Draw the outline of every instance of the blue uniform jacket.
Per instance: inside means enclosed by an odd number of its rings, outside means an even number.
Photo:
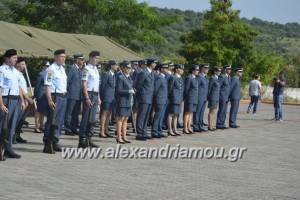
[[[67,70],[67,95],[68,99],[80,100],[82,96],[82,71],[75,65],[71,65]]]
[[[128,91],[133,89],[133,81],[130,76],[128,77],[127,77],[122,73],[118,73],[117,77],[116,78],[116,100],[117,106],[122,107],[131,107],[133,102],[133,98],[132,94],[128,93],[130,92]]]
[[[115,94],[116,81],[115,80],[115,75],[111,75],[113,74],[109,71],[107,71],[102,75],[101,79],[100,92],[100,98],[102,102],[106,102],[110,103],[114,100]]]
[[[46,70],[44,69],[40,72],[39,72],[36,83],[36,85],[34,89],[34,97],[38,99],[43,98],[41,97],[45,94],[44,83],[44,79],[46,74]]]
[[[219,102],[220,90],[220,84],[217,77],[216,76],[212,76],[209,81],[208,92],[208,104],[211,105],[215,105]]]
[[[138,98],[140,103],[151,104],[152,104],[154,88],[154,81],[155,77],[153,72],[150,73],[146,68],[139,73],[137,77],[136,84],[137,98]]]
[[[175,76],[177,75],[172,75],[169,81],[169,99],[171,104],[181,104],[183,100],[184,86],[184,82],[182,78],[180,77]]]
[[[160,74],[158,74],[155,79],[154,96],[154,103],[160,105],[167,104],[168,100],[168,82],[167,77]]]
[[[240,100],[241,96],[240,91],[240,78],[238,76],[234,76],[231,81],[230,96],[229,98],[232,100]]]
[[[187,78],[186,79],[185,84],[184,97],[186,102],[190,104],[197,104],[198,102],[198,82],[195,76],[195,79],[192,74],[189,74]]]
[[[230,76],[225,76],[227,75],[224,74],[220,75],[218,81],[219,79],[220,87],[220,101],[228,101],[229,96],[230,92],[230,84],[231,80]]]
[[[208,89],[208,82],[209,82],[206,75],[205,77],[203,74],[199,74],[197,78],[198,80],[198,95],[199,93],[198,100],[200,102],[207,101]]]

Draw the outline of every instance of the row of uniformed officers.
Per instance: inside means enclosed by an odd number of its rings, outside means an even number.
[[[54,153],[62,150],[59,141],[62,128],[69,134],[75,133],[79,134],[78,148],[97,147],[92,140],[98,107],[100,104],[100,130],[99,137],[112,137],[109,133],[109,124],[113,114],[116,119],[116,142],[121,143],[130,143],[127,137],[127,121],[131,116],[136,135],[136,140],[145,140],[170,136],[176,136],[209,130],[226,129],[225,124],[228,100],[231,102],[229,124],[230,128],[237,128],[236,119],[240,97],[240,78],[242,74],[242,68],[235,68],[235,75],[231,77],[231,65],[223,66],[222,73],[220,67],[212,67],[210,79],[208,81],[209,64],[192,65],[188,75],[184,81],[183,77],[184,66],[180,64],[157,63],[155,59],[151,58],[141,61],[124,61],[118,66],[117,62],[113,60],[109,61],[108,67],[100,77],[100,51],[92,51],[89,55],[89,59],[86,65],[84,55],[80,54],[74,55],[74,64],[65,70],[66,53],[64,49],[54,51],[54,62],[46,66],[39,75],[34,94],[37,104],[37,113],[47,113],[47,119],[44,129],[44,153]],[[5,154],[1,156],[2,161],[5,157],[17,158],[21,157],[12,150],[12,142],[18,117],[33,100],[27,96],[27,86],[22,71],[22,67],[17,67],[19,62],[25,64],[23,59],[18,59],[16,50],[10,49],[4,54],[5,62],[0,68],[0,81],[1,93],[0,98],[1,114],[0,118],[1,134],[4,138],[2,148]],[[177,129],[179,117],[183,112],[183,130],[181,134]],[[209,109],[207,130],[203,118],[206,106],[207,104]],[[82,107],[82,114],[81,120],[79,123],[79,115]],[[162,133],[166,126],[169,134]],[[146,130],[150,121],[151,131]],[[8,135],[5,128],[4,124],[8,124]],[[218,109],[217,120],[214,115]],[[8,116],[8,121],[3,120]]]

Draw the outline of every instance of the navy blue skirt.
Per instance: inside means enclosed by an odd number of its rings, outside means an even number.
[[[131,115],[131,108],[129,107],[117,107],[117,113],[116,113],[118,117],[130,117]]]
[[[185,112],[196,112],[197,108],[197,104],[193,104],[193,103],[186,102],[185,105],[184,110],[185,108]]]
[[[37,112],[45,114],[47,113],[49,109],[48,102],[46,96],[47,95],[43,95],[41,98],[37,98],[36,100],[37,104]]]
[[[169,114],[180,114],[181,112],[181,105],[179,104],[173,104],[169,105],[168,109],[169,107]]]
[[[105,111],[107,111],[112,110],[113,104],[113,102],[102,102],[101,105],[101,109]]]

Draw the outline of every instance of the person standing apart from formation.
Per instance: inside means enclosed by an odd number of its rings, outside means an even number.
[[[132,112],[133,100],[134,102],[133,96],[135,92],[133,88],[133,81],[130,76],[130,74],[131,66],[129,61],[123,61],[121,64],[121,72],[117,75],[116,80],[116,104],[117,110],[116,108],[117,122],[117,137],[116,139],[117,143],[121,143],[122,144],[127,143],[131,143],[127,138],[127,122]]]
[[[153,119],[151,135],[152,135],[152,138],[160,138],[168,136],[162,133],[163,129],[163,122],[167,105],[168,99],[168,81],[166,76],[168,68],[168,64],[163,63],[158,66],[159,71],[155,79],[154,90],[154,98],[153,102],[154,106],[154,110],[155,114]]]
[[[242,76],[243,69],[241,68],[236,68],[235,70],[235,74],[232,79],[230,87],[230,96],[229,94],[230,106],[229,125],[230,128],[237,128],[241,127],[236,124],[237,119],[237,115],[239,107],[239,103],[241,98],[241,91],[240,93],[241,87],[241,82],[240,80]]]
[[[225,65],[222,70],[222,74],[220,75],[218,79],[220,84],[220,88],[219,105],[217,116],[217,124],[216,128],[219,129],[226,129],[229,128],[225,126],[226,117],[227,113],[228,101],[230,91],[230,87],[231,77],[230,78],[231,70],[231,65]]]
[[[100,90],[101,108],[100,129],[99,137],[105,138],[110,137],[112,137],[109,133],[108,127],[112,111],[112,109],[115,104],[114,99],[115,101],[115,93],[116,81],[115,74],[118,69],[118,65],[116,61],[111,59],[108,63],[108,71],[107,71],[102,75],[101,82]]]
[[[68,68],[67,73],[67,105],[64,124],[65,126],[65,134],[68,135],[74,135],[74,134],[78,135],[79,133],[77,129],[79,122],[79,115],[81,107],[82,91],[82,82],[81,82],[84,64],[84,58],[83,54],[76,54],[72,57],[74,57],[74,64]]]
[[[46,153],[52,154],[56,151],[61,153],[61,147],[59,143],[60,136],[65,114],[67,101],[66,97],[67,91],[67,76],[65,72],[65,61],[66,57],[64,49],[59,49],[54,52],[54,56],[55,62],[47,68],[47,72],[46,73],[44,82],[46,89],[46,93],[48,104],[50,110],[48,111],[43,140],[45,144],[43,152]],[[55,127],[52,125],[54,120]],[[54,133],[54,135],[51,134]]]
[[[284,93],[284,87],[286,83],[286,81],[284,77],[283,73],[280,73],[279,77],[276,77],[274,80],[273,87],[273,102],[275,113],[275,121],[283,121],[283,108],[284,96],[283,91]]]
[[[154,73],[153,71],[156,66],[157,61],[154,59],[151,58],[147,59],[147,67],[139,73],[137,79],[136,84],[136,88],[138,103],[139,103],[137,117],[137,121],[136,125],[137,129],[137,133],[136,140],[140,140],[144,141],[148,139],[151,139],[151,137],[147,132],[147,125],[151,109],[153,97],[154,85]]]
[[[203,132],[207,131],[204,127],[203,119],[206,105],[207,101],[208,86],[208,82],[209,82],[207,77],[209,66],[209,64],[201,64],[200,67],[200,73],[197,77],[198,83],[198,100],[197,109],[195,113],[194,114],[193,123],[194,131],[197,132]]]
[[[184,122],[183,133],[186,134],[190,134],[194,133],[192,129],[193,115],[194,111],[195,113],[197,109],[198,99],[198,82],[197,78],[199,71],[199,66],[194,64],[191,68],[190,73],[187,78],[185,82],[184,99],[184,106],[185,104],[184,111]]]
[[[0,110],[1,108],[0,115],[0,128],[1,126],[0,135],[0,143],[7,141],[4,148],[4,155],[3,157],[1,148],[1,157],[0,161],[6,160],[4,158],[20,158],[21,156],[14,151],[12,147],[12,143],[15,132],[16,123],[19,114],[18,111],[19,111],[18,107],[20,106],[21,110],[24,110],[25,106],[22,91],[20,87],[20,77],[15,67],[17,60],[17,51],[14,49],[8,49],[3,56],[4,58],[4,63],[0,67]],[[9,123],[7,125],[8,131],[7,129],[5,135],[3,128],[5,122]],[[6,115],[8,115],[7,121],[4,121]]]
[[[169,93],[169,106],[168,127],[168,135],[173,136],[180,136],[181,134],[177,132],[177,124],[179,115],[181,112],[181,105],[183,101],[184,86],[184,82],[182,78],[182,76],[184,72],[184,66],[180,64],[175,64],[174,68],[175,72],[175,74],[170,78],[168,91]]]
[[[249,95],[251,99],[251,100],[248,107],[247,112],[249,114],[253,106],[253,112],[252,110],[253,115],[256,115],[258,103],[259,99],[261,95],[261,88],[260,75],[256,75],[254,80],[251,80],[249,86]]]
[[[208,102],[208,106],[209,110],[208,117],[208,130],[213,131],[217,130],[216,129],[216,116],[215,116],[217,108],[218,108],[219,102],[220,96],[219,98],[220,92],[220,84],[218,80],[218,76],[220,75],[220,69],[217,67],[213,67],[211,70],[211,76],[209,81],[208,90],[208,98],[207,96]]]
[[[99,71],[97,67],[99,63],[100,59],[100,51],[92,51],[89,55],[89,63],[85,67],[83,71],[82,79],[83,93],[83,107],[81,123],[80,122],[79,141],[78,148],[99,147],[92,142],[92,128],[95,124],[96,114],[98,107],[100,79]]]
[[[39,73],[37,77],[36,85],[34,89],[34,97],[36,101],[37,105],[37,108],[35,116],[35,123],[36,127],[35,129],[35,133],[42,133],[44,130],[44,117],[47,113],[48,108],[47,99],[45,92],[44,79],[45,79],[46,71],[46,70],[50,65],[49,61],[45,60],[42,65],[42,69]]]
[[[24,58],[20,57],[18,57],[16,68],[17,69],[19,73],[18,73],[20,81],[20,87],[22,91],[24,100],[25,107],[24,110],[20,110],[19,108],[18,113],[19,113],[16,125],[15,134],[15,141],[13,142],[22,143],[26,143],[28,142],[21,137],[22,127],[27,115],[28,111],[28,106],[33,103],[33,101],[28,95],[28,89],[26,80],[23,73],[26,67],[26,63]]]

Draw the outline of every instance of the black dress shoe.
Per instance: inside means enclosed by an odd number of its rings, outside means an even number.
[[[212,129],[210,128],[207,130],[212,131],[216,131],[216,129],[214,128]]]
[[[174,131],[175,136],[181,136],[181,134],[175,131],[175,133]]]
[[[152,136],[143,136],[147,139],[152,139]]]
[[[54,154],[55,154],[55,151],[54,151],[52,142],[48,141],[46,143],[45,141],[44,150],[43,148],[43,153]]]
[[[93,143],[91,138],[89,138],[88,137],[87,142],[88,147],[93,148],[99,148],[99,146]]]
[[[62,150],[62,149],[59,143],[55,142],[53,142],[53,150],[57,152],[61,152]]]
[[[16,142],[19,143],[27,143],[27,140],[23,139],[21,136],[17,136],[16,138]]]
[[[122,140],[126,143],[130,143],[132,142],[122,137]]]
[[[217,126],[216,129],[221,129],[222,130],[227,129],[229,128],[224,126],[224,127]]]
[[[72,130],[72,133],[76,135],[79,135],[79,131],[75,130]]]
[[[105,134],[107,138],[113,138],[113,136],[107,133]]]
[[[183,130],[182,133],[185,134],[189,134],[187,135],[191,134],[191,132]]]
[[[240,128],[240,126],[236,125],[231,125],[230,128]]]
[[[120,140],[117,138],[116,137],[116,142],[119,144],[125,144],[125,141]]]
[[[159,134],[160,138],[164,138],[169,137],[167,135],[163,134]]]
[[[18,159],[21,158],[21,155],[18,154],[13,151],[5,151],[4,154],[6,158],[14,158]]]
[[[138,136],[140,135],[136,136],[136,140],[145,141],[147,140],[147,138],[143,136]]]
[[[65,130],[65,135],[74,136],[75,134],[71,131]]]

